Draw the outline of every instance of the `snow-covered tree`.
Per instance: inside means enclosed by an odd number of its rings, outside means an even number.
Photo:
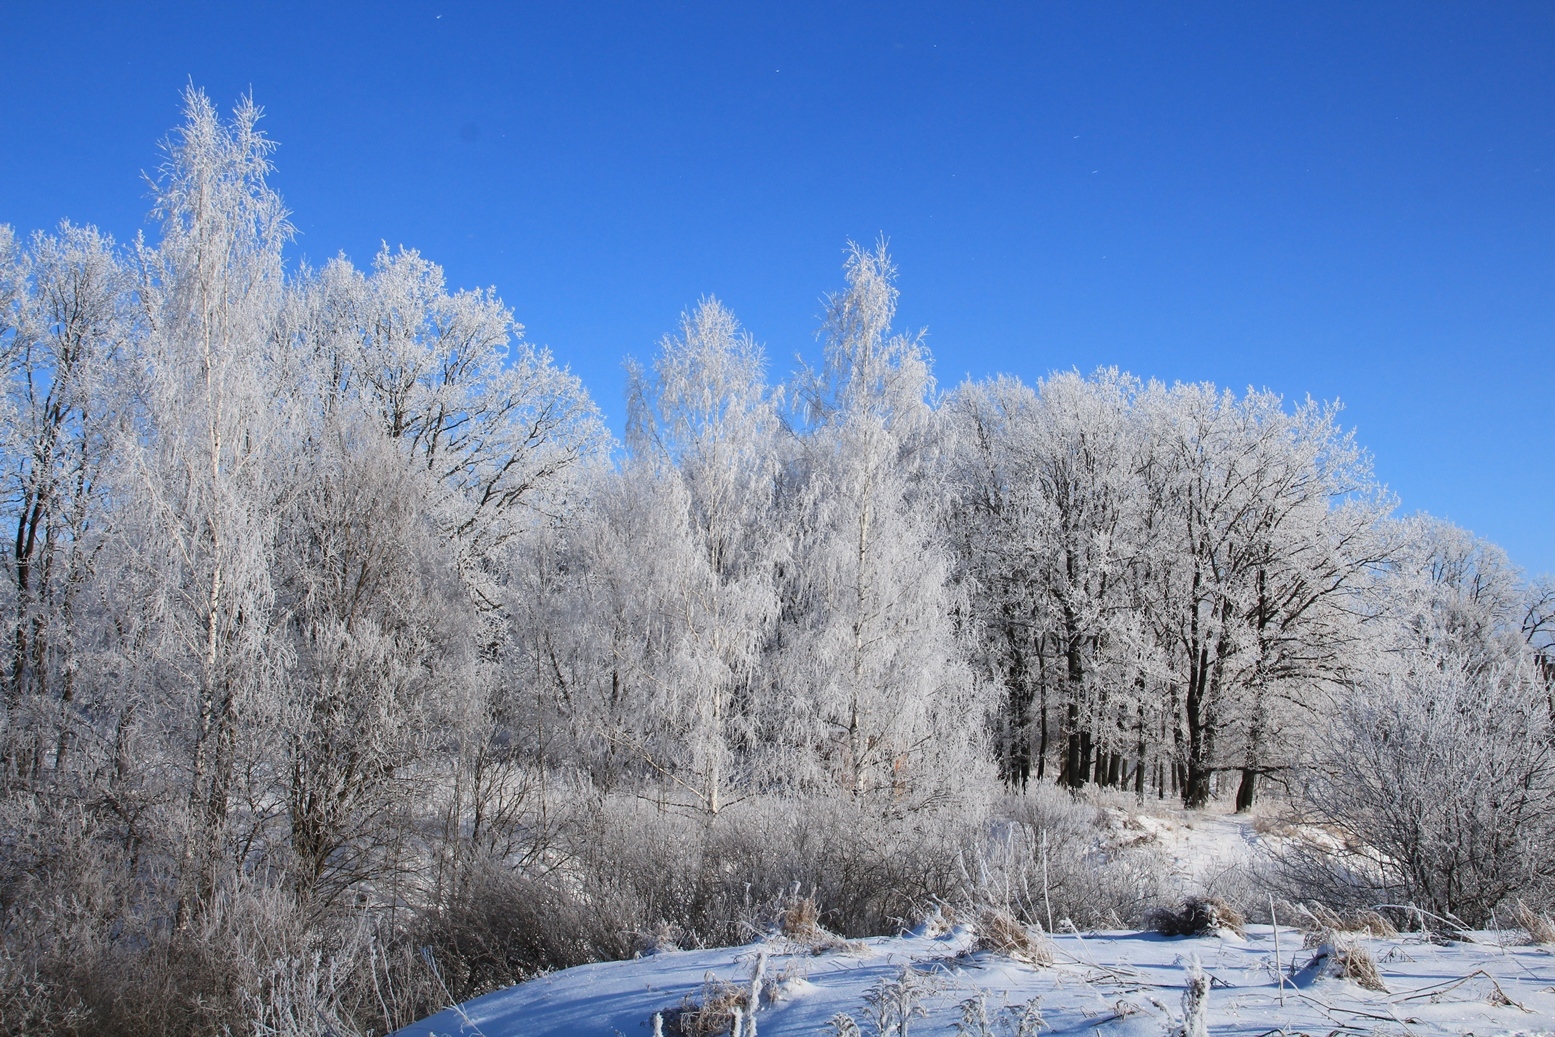
[[[1062,373],[1043,381],[1035,391],[1010,378],[963,385],[943,407],[957,445],[954,483],[962,510],[954,523],[979,625],[1006,691],[1003,734],[1005,780],[1024,786],[1034,768],[1043,777],[1051,738],[1058,740],[1059,781],[1075,788],[1091,780],[1120,782],[1126,746],[1116,733],[1140,725],[1131,691],[1141,673],[1130,623],[1127,570],[1138,553],[1134,488],[1139,442],[1129,409],[1139,384],[1110,370],[1089,379]]]
[[[0,342],[3,346],[5,395],[0,420],[0,470],[4,480],[4,512],[12,546],[4,555],[7,655],[0,686],[4,688],[5,734],[0,753],[6,778],[66,767],[76,732],[81,661],[75,646],[86,620],[79,613],[103,541],[101,531],[107,503],[105,470],[118,446],[128,407],[123,375],[136,332],[131,293],[133,278],[105,235],[66,223],[56,235],[35,234],[26,247],[17,247],[8,230],[0,231]]]
[[[728,799],[736,770],[749,771],[755,764],[759,714],[772,708],[766,698],[761,664],[779,614],[778,573],[788,550],[775,499],[783,447],[778,395],[766,385],[762,351],[721,304],[709,298],[683,317],[679,336],[664,338],[651,372],[632,368],[630,434],[633,463],[652,470],[650,496],[643,505],[668,509],[666,533],[675,543],[663,545],[660,560],[676,560],[667,583],[671,597],[658,605],[675,616],[674,672],[666,675],[665,713],[673,716],[686,757],[675,766],[677,778],[707,811],[715,814]]]
[[[280,249],[291,232],[280,198],[266,183],[272,146],[258,128],[260,109],[245,99],[225,123],[204,95],[192,89],[185,95],[185,123],[166,143],[167,159],[153,188],[162,237],[155,246],[141,245],[146,427],[136,462],[140,560],[153,569],[157,598],[149,603],[160,637],[160,662],[176,690],[171,704],[187,734],[187,836],[182,856],[184,911],[209,897],[230,807],[240,715],[285,661],[276,637],[273,576],[277,520],[290,488],[277,481],[276,458],[291,451],[290,405],[275,374],[274,335],[284,287]]]
[[[597,411],[576,377],[554,364],[549,352],[527,343],[511,313],[491,291],[447,291],[442,269],[412,250],[378,254],[371,274],[357,273],[344,259],[331,262],[320,277],[325,313],[315,324],[325,332],[325,369],[343,382],[340,388],[375,413],[386,433],[441,486],[440,517],[446,531],[456,538],[473,587],[484,586],[476,574],[536,514],[550,514],[562,507],[569,490],[563,473],[604,447],[604,432]]]
[[[805,377],[800,394],[811,421],[799,463],[795,560],[786,595],[791,602],[782,633],[782,675],[791,703],[790,730],[813,764],[809,777],[858,797],[878,796],[909,803],[949,790],[977,773],[975,747],[983,733],[985,687],[975,681],[960,652],[949,585],[951,561],[940,517],[941,496],[930,480],[935,465],[929,358],[920,338],[890,333],[896,305],[895,271],[882,245],[871,252],[851,245],[845,269],[849,287],[829,299],[824,327],[825,367]]]
[[[1515,659],[1547,642],[1550,624],[1549,593],[1544,586],[1530,586],[1502,549],[1444,520],[1418,514],[1393,524],[1388,531],[1394,544],[1384,573],[1375,583],[1378,609],[1391,624],[1383,626],[1383,644],[1395,653],[1422,650],[1449,651],[1487,666]]]
[[[600,452],[604,437],[597,413],[577,380],[523,340],[511,314],[491,292],[447,292],[441,269],[410,251],[383,251],[370,274],[358,273],[343,257],[294,281],[282,324],[297,383],[307,402],[307,431],[289,481],[303,488],[287,517],[286,589],[297,667],[287,686],[288,785],[293,847],[303,881],[314,884],[328,871],[339,881],[355,880],[384,839],[373,834],[409,790],[407,766],[454,746],[444,822],[456,872],[466,837],[480,839],[509,754],[501,745],[511,707],[500,660],[510,635],[504,604],[510,543],[569,505],[575,471]]]
[[[1239,734],[1245,787],[1238,799],[1248,802],[1267,749],[1278,737],[1282,703],[1306,701],[1344,673],[1347,649],[1357,641],[1353,595],[1380,555],[1372,531],[1390,504],[1373,489],[1366,457],[1336,422],[1336,409],[1309,402],[1287,411],[1275,394],[1250,392],[1241,398],[1206,385],[1152,386],[1142,398],[1150,453],[1143,472],[1145,506],[1151,511],[1150,555],[1139,571],[1140,595],[1159,650],[1174,714],[1181,703],[1183,745],[1180,752],[1184,803],[1196,807],[1208,801],[1212,774],[1227,766],[1226,735]]]

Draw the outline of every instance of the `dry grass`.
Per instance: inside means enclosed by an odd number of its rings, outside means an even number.
[[[812,940],[823,932],[819,924],[819,909],[813,897],[795,897],[787,902],[780,911],[778,921],[778,930],[785,936],[800,942]]]
[[[680,927],[664,921],[661,921],[649,931],[634,933],[632,943],[634,956],[645,956],[683,949],[693,941],[689,940],[684,930]]]
[[[867,943],[849,940],[829,931],[819,923],[820,912],[814,897],[795,897],[785,900],[777,910],[775,929],[780,935],[816,955],[831,952],[858,954],[867,952]]]
[[[1366,909],[1358,912],[1348,918],[1346,929],[1351,932],[1364,932],[1368,935],[1376,938],[1391,939],[1399,937],[1399,930],[1386,918],[1375,910]]]
[[[663,1033],[668,1037],[715,1037],[732,1032],[736,1007],[743,1014],[749,1010],[750,985],[737,985],[708,975],[698,997],[687,996],[680,1006],[662,1013]]]
[[[1510,919],[1514,925],[1526,932],[1529,943],[1541,945],[1555,943],[1555,923],[1549,915],[1536,912],[1519,899],[1512,905]]]
[[[975,949],[999,954],[1034,965],[1051,965],[1054,959],[1052,944],[1043,934],[1035,935],[1007,912],[991,907],[982,911],[977,924],[977,937]]]
[[[1374,958],[1365,947],[1353,942],[1340,940],[1321,945],[1308,967],[1320,969],[1327,974],[1354,982],[1367,989],[1379,992],[1387,991]]]
[[[1292,838],[1298,836],[1299,832],[1289,821],[1276,815],[1258,815],[1253,818],[1253,829],[1259,836]]]
[[[1222,930],[1245,936],[1245,917],[1235,907],[1216,897],[1189,897],[1177,908],[1160,907],[1148,912],[1145,918],[1145,928],[1169,936],[1202,935]]]
[[[1336,934],[1362,935],[1382,939],[1392,939],[1399,936],[1399,930],[1384,916],[1373,909],[1362,909],[1346,914],[1342,914],[1315,900],[1297,904],[1282,900],[1276,903],[1276,914],[1283,924],[1299,929],[1303,933],[1305,949],[1314,949],[1333,942]]]

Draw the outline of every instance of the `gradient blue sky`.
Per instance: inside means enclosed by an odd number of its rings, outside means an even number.
[[[843,242],[887,235],[901,270],[901,325],[927,328],[942,384],[1003,371],[1032,380],[1052,369],[1116,364],[1140,375],[1339,399],[1405,511],[1431,510],[1495,540],[1531,571],[1555,571],[1555,4],[1524,4],[545,4],[416,3],[346,5],[9,3],[0,8],[0,221],[28,231],[68,217],[128,238],[145,225],[144,171],[157,165],[155,144],[178,119],[178,93],[190,79],[224,107],[251,88],[280,147],[275,178],[301,233],[291,254],[319,262],[341,251],[365,265],[382,241],[419,248],[459,286],[495,286],[536,340],[579,373],[619,430],[623,355],[644,355],[702,293],[719,295],[766,346],[779,376],[798,352],[813,354],[820,294],[839,285]]]

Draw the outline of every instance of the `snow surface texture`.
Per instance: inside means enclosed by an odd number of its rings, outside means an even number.
[[[746,991],[765,951],[762,1004],[756,1020],[761,1037],[838,1033],[832,1021],[840,1012],[851,1016],[863,1037],[883,1034],[877,1014],[885,1011],[887,1027],[907,1009],[910,1035],[941,1037],[962,1033],[1018,1037],[1020,1018],[1028,1004],[1025,1034],[1167,1035],[1184,1032],[1184,992],[1196,959],[1210,980],[1204,1021],[1211,1035],[1335,1034],[1450,1035],[1555,1034],[1555,955],[1550,948],[1515,945],[1512,934],[1477,933],[1473,942],[1434,943],[1416,933],[1393,939],[1355,938],[1375,959],[1387,992],[1369,990],[1334,974],[1294,929],[1279,928],[1283,989],[1276,981],[1274,931],[1268,926],[1248,926],[1246,938],[1229,934],[1176,938],[1137,932],[1068,933],[1052,937],[1054,964],[1036,967],[977,947],[976,933],[959,926],[937,934],[927,925],[910,935],[853,942],[818,953],[780,937],[737,948],[659,953],[639,960],[580,966],[482,997],[401,1030],[399,1037],[650,1037],[654,1018],[701,998],[710,980]],[[1188,1033],[1203,1032],[1189,1019]]]
[[[1260,850],[1267,850],[1281,840],[1260,835],[1253,817],[1243,814],[1226,814],[1210,810],[1176,810],[1158,803],[1152,813],[1141,813],[1128,807],[1111,806],[1104,809],[1111,828],[1108,842],[1113,846],[1143,843],[1153,844],[1165,857],[1186,891],[1207,891],[1220,874],[1232,868],[1247,866]],[[1310,840],[1313,836],[1303,829],[1301,836]]]

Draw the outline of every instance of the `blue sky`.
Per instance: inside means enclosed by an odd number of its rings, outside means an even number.
[[[820,294],[839,285],[843,242],[887,235],[901,270],[901,325],[927,328],[942,384],[1004,371],[1032,380],[1052,369],[1116,364],[1137,374],[1339,399],[1405,511],[1431,510],[1497,541],[1531,571],[1555,570],[1555,4],[514,4],[434,3],[341,5],[205,3],[151,5],[9,4],[0,10],[7,68],[0,80],[0,220],[26,231],[70,217],[127,238],[146,225],[142,171],[156,167],[155,144],[178,119],[178,93],[190,79],[224,107],[251,87],[279,148],[275,178],[301,232],[291,254],[320,262],[342,250],[364,265],[382,241],[419,248],[462,287],[494,285],[537,341],[580,374],[619,430],[623,355],[645,356],[701,294],[719,295],[765,345],[780,376],[797,352],[813,353]]]

